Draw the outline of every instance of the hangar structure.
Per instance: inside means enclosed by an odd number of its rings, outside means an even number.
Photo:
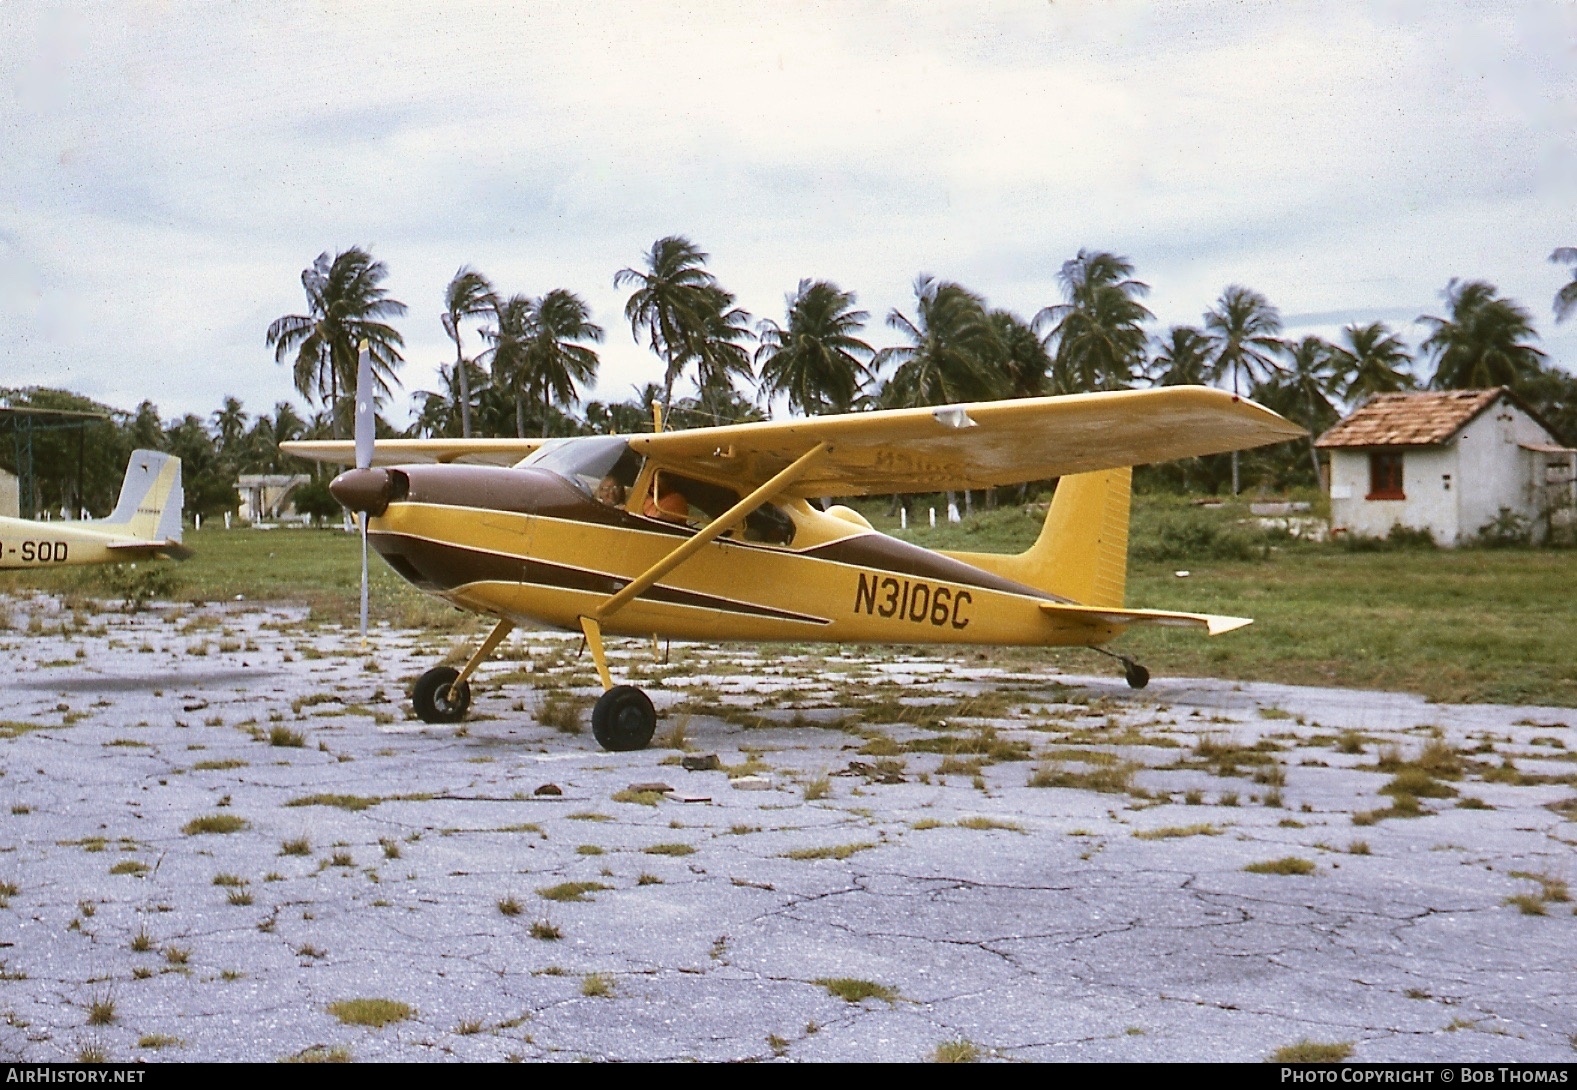
[[[1491,527],[1525,526],[1535,542],[1571,527],[1577,507],[1577,449],[1564,446],[1532,409],[1508,388],[1383,394],[1369,400],[1317,439],[1316,448],[1328,452],[1332,531],[1372,537],[1385,537],[1394,526],[1429,531],[1439,545],[1454,546],[1473,540]]]

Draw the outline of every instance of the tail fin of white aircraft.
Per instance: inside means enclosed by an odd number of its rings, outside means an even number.
[[[143,542],[180,543],[182,538],[182,512],[184,501],[180,459],[158,451],[136,450],[131,455],[116,508],[108,518],[94,521],[93,525]]]
[[[1126,467],[1061,477],[1041,531],[1032,548],[1018,555],[950,553],[961,560],[1035,588],[1084,605],[1119,608],[1124,605],[1131,490],[1131,468]]]

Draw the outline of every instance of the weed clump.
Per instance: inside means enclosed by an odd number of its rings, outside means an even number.
[[[415,1015],[414,1007],[402,1002],[380,998],[358,998],[338,1001],[328,1005],[327,1011],[342,1023],[348,1025],[362,1025],[380,1028],[391,1023],[407,1020]]]
[[[966,1038],[942,1043],[937,1046],[933,1054],[933,1060],[937,1063],[974,1063],[980,1061],[980,1049]]]
[[[1250,873],[1282,875],[1307,875],[1315,873],[1316,867],[1312,861],[1298,857],[1288,856],[1280,859],[1246,865],[1243,870]]]
[[[614,984],[612,978],[605,974],[599,973],[592,973],[586,975],[582,980],[580,988],[581,996],[589,998],[602,998],[611,997],[614,993]]]
[[[1293,1063],[1338,1063],[1348,1058],[1353,1053],[1353,1044],[1348,1042],[1321,1043],[1305,1039],[1294,1044],[1278,1049],[1267,1058],[1267,1062],[1288,1064]]]
[[[538,889],[538,895],[547,900],[559,902],[582,902],[588,900],[588,894],[609,889],[610,887],[602,883],[593,881],[572,881]]]
[[[828,859],[845,860],[858,852],[875,848],[876,844],[872,842],[861,842],[849,844],[797,849],[784,853],[784,858],[803,861],[823,860]]]
[[[833,996],[852,1004],[871,998],[880,999],[890,1004],[894,1004],[899,997],[898,991],[890,986],[868,980],[842,977],[838,978],[818,978],[812,982],[823,987]]]
[[[231,814],[215,814],[195,818],[188,822],[182,830],[186,835],[227,834],[241,831],[249,827],[249,822],[237,815]]]

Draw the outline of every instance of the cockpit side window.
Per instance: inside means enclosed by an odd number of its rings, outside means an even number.
[[[733,507],[742,496],[734,489],[685,477],[666,471],[658,471],[654,476],[652,488],[645,501],[642,512],[647,517],[699,529]],[[726,537],[738,536],[747,541],[779,545],[791,545],[795,530],[795,522],[784,512],[768,503],[746,516],[742,534],[732,530]]]

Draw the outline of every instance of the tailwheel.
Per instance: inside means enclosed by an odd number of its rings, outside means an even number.
[[[1124,674],[1126,682],[1131,689],[1141,690],[1146,687],[1150,679],[1150,674],[1147,668],[1132,659],[1124,659]]]
[[[593,734],[600,745],[609,751],[630,751],[643,749],[650,743],[656,728],[656,713],[651,701],[641,689],[628,685],[619,685],[608,689],[597,702],[592,713]]]
[[[418,717],[426,723],[455,723],[463,719],[469,707],[471,696],[468,681],[458,680],[459,672],[452,667],[440,666],[428,670],[419,677],[413,691],[413,704]]]

